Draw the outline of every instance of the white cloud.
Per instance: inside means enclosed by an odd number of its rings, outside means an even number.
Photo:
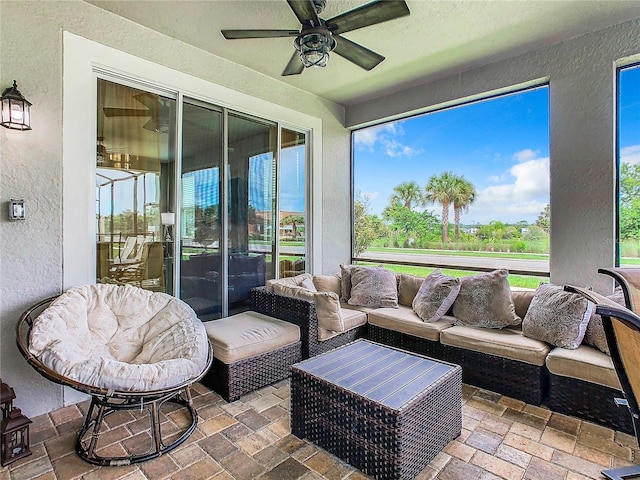
[[[549,157],[529,159],[513,165],[505,177],[513,178],[513,182],[490,186],[478,192],[477,199],[470,207],[469,212],[463,222],[470,221],[476,221],[482,223],[498,219],[509,222],[524,220],[534,221],[549,201]],[[514,160],[523,159],[530,155],[522,153],[528,151],[522,151],[514,155]]]
[[[415,149],[398,141],[397,137],[403,136],[404,132],[401,123],[389,123],[380,125],[357,131],[354,135],[355,146],[365,148],[372,152],[377,144],[381,146],[385,154],[390,157],[411,157],[422,153],[422,150]]]
[[[512,158],[517,161],[520,162],[524,162],[536,159],[538,153],[530,149],[524,149],[513,154]]]
[[[635,145],[622,148],[620,152],[620,162],[623,163],[636,164],[640,164],[640,145]]]

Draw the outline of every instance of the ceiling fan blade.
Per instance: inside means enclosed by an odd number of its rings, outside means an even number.
[[[289,61],[282,74],[282,76],[286,76],[295,75],[301,74],[304,69],[304,65],[300,59],[298,52],[294,52]]]
[[[151,116],[151,112],[147,109],[138,109],[118,108],[104,107],[103,111],[106,117],[123,116]]]
[[[335,34],[340,34],[364,27],[384,22],[411,14],[405,0],[374,0],[374,1],[327,20],[325,25]]]
[[[320,26],[320,21],[314,6],[312,0],[287,0],[290,7],[298,19],[301,24],[305,25]]]
[[[356,43],[338,35],[333,35],[336,39],[337,44],[333,52],[343,57],[366,70],[370,70],[372,69],[385,59],[385,57]]]
[[[293,30],[257,30],[221,30],[222,35],[227,39],[239,39],[262,38],[293,37],[299,35],[299,31]]]

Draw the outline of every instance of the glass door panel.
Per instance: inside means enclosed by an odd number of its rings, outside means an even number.
[[[96,280],[128,283],[150,290],[172,293],[172,257],[161,233],[161,212],[169,211],[173,203],[174,156],[176,100],[98,78],[97,113],[96,205],[97,257]]]
[[[180,268],[180,297],[190,305],[202,320],[219,319],[223,314],[223,277],[225,269],[223,263],[221,201],[221,180],[220,175],[223,158],[223,115],[221,111],[211,107],[204,107],[184,102],[183,108],[181,194],[182,202],[180,212],[181,259]]]
[[[279,199],[279,227],[280,249],[279,263],[280,277],[294,276],[309,270],[306,260],[306,228],[307,223],[306,198],[306,134],[282,128],[281,137],[281,154],[279,176],[280,180]]]
[[[275,248],[275,233],[272,228],[275,209],[275,175],[277,143],[277,124],[263,121],[229,112],[228,117],[227,209],[228,213],[228,291],[229,315],[247,309],[250,288],[264,285],[267,278],[274,278],[274,271],[272,259]]]

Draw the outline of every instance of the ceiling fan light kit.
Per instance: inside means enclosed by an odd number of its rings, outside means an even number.
[[[405,0],[376,0],[327,20],[318,17],[326,5],[326,0],[287,0],[288,5],[296,16],[301,25],[300,31],[290,30],[221,30],[222,35],[228,40],[287,37],[295,36],[294,45],[296,50],[282,73],[283,76],[300,74],[306,68],[315,66],[322,67],[326,66],[332,51],[364,69],[370,70],[383,61],[385,57],[365,47],[340,36],[344,33],[409,15],[409,10]]]
[[[325,67],[329,58],[329,54],[336,46],[336,41],[328,30],[321,28],[311,29],[306,30],[294,40],[294,46],[299,52],[300,59],[305,67],[313,67],[311,66]]]

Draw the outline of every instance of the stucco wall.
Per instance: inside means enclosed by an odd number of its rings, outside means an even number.
[[[593,286],[596,290],[606,291],[611,288],[611,281],[597,273],[597,268],[614,265],[615,219],[615,99],[616,66],[640,60],[640,18],[613,27],[466,72],[436,80],[347,108],[345,125],[352,127],[367,125],[385,118],[402,116],[409,112],[416,112],[456,103],[461,99],[472,99],[517,85],[548,78],[550,87],[550,126],[551,282],[558,284],[571,283]]]
[[[297,111],[302,104],[306,113],[322,120],[324,132],[323,138],[322,179],[323,188],[332,193],[332,200],[320,202],[325,208],[318,211],[329,227],[322,241],[323,265],[316,265],[316,270],[330,269],[338,261],[349,261],[349,218],[338,221],[327,208],[333,207],[334,198],[340,198],[343,205],[348,203],[350,134],[343,126],[344,108],[145,28],[81,1],[0,1],[0,84],[4,89],[15,77],[21,91],[32,103],[32,131],[22,132],[0,129],[0,182],[1,186],[0,211],[0,376],[16,390],[17,404],[30,417],[75,401],[79,398],[41,377],[28,366],[15,347],[14,327],[21,312],[29,305],[42,298],[60,293],[63,287],[62,204],[63,30],[119,50]],[[25,198],[28,218],[23,222],[9,222],[6,203],[12,198]]]

